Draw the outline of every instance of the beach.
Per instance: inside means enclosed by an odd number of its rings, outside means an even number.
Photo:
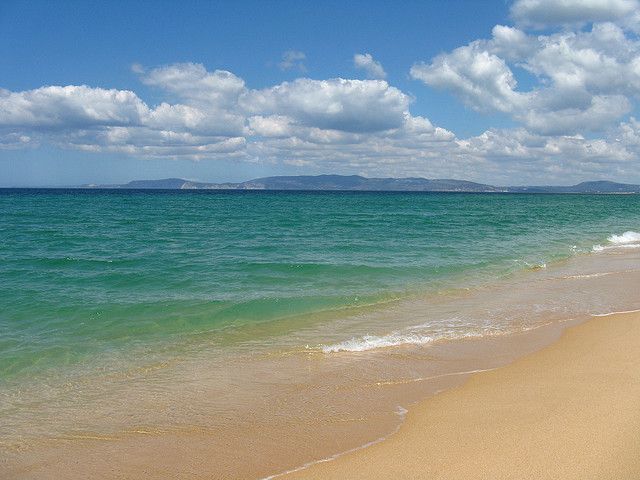
[[[413,479],[626,479],[640,478],[640,340],[640,312],[598,317],[566,330],[559,341],[506,367],[476,374],[462,386],[439,394],[411,408],[404,423],[397,432],[384,441],[371,446],[281,477],[288,479],[381,479],[390,478]]]
[[[640,395],[640,373],[637,367],[640,361],[640,312],[595,317],[565,330],[558,341],[506,366],[470,375],[462,385],[448,389],[411,406],[398,430],[371,445],[329,458],[317,460],[292,472],[266,477],[288,479],[535,479],[628,480],[640,478],[640,412],[638,406]],[[223,474],[216,463],[215,432],[200,431],[165,436],[141,435],[126,439],[88,438],[69,450],[37,451],[37,459],[21,466],[0,463],[5,478],[137,478],[242,478]],[[284,458],[273,458],[273,465],[283,462]]]
[[[610,392],[623,395],[634,383],[617,386],[617,375],[568,371],[543,388],[526,382],[549,380],[529,372],[504,377],[523,361],[542,366],[544,373],[562,373],[567,359],[537,360],[539,351],[573,352],[562,333],[578,324],[626,327],[627,335],[618,340],[604,330],[598,348],[632,356],[636,322],[593,316],[640,309],[640,268],[639,197],[631,196],[501,195],[309,192],[191,193],[187,192],[9,191],[0,196],[5,245],[0,275],[0,427],[0,478],[19,479],[97,478],[264,479],[330,459],[294,475],[328,475],[324,471],[406,440],[406,444],[379,455],[395,467],[466,476],[456,459],[469,459],[472,471],[509,466],[508,456],[516,444],[534,459],[535,446],[549,443],[532,430],[522,433],[516,427],[538,425],[562,443],[540,462],[579,457],[563,450],[572,444],[559,434],[572,434],[566,424],[584,410],[606,420],[625,399],[603,398],[604,416],[595,408],[579,409],[577,401],[597,401],[599,394],[579,388],[611,384]],[[593,347],[593,367],[623,371],[623,358],[601,359]],[[436,418],[422,416],[423,406],[442,402],[450,407]],[[486,391],[464,394],[495,377],[502,383]],[[609,433],[611,428],[586,419],[583,428]],[[607,445],[623,457],[628,442],[615,440]],[[506,412],[472,406],[474,398],[483,406],[507,406]],[[571,400],[540,395],[565,390]],[[509,387],[527,395],[506,400]],[[594,455],[596,441],[581,450]],[[335,470],[334,475],[352,477],[351,471]],[[560,409],[573,404],[575,413]]]
[[[640,0],[337,1],[255,0],[182,2],[10,1],[0,2],[0,216],[0,480],[524,480],[640,480]]]

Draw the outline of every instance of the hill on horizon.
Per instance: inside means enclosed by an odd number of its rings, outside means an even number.
[[[195,189],[218,190],[285,190],[330,191],[412,191],[435,192],[551,193],[640,193],[640,185],[621,183],[603,180],[589,181],[570,186],[511,186],[503,187],[456,179],[429,179],[418,177],[396,178],[369,178],[357,175],[345,175],[327,174],[325,175],[276,176],[259,178],[242,182],[213,183],[192,181],[178,178],[170,178],[155,180],[135,180],[125,184],[107,185],[84,185],[79,188],[147,189]]]

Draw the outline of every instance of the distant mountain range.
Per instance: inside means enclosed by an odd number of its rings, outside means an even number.
[[[143,189],[188,189],[243,190],[301,190],[324,191],[412,191],[435,192],[495,192],[518,193],[598,193],[602,194],[621,193],[640,193],[640,185],[626,184],[607,181],[597,181],[585,182],[571,186],[523,186],[501,187],[460,180],[448,179],[404,178],[367,178],[355,175],[348,176],[338,175],[319,175],[315,176],[277,176],[261,178],[238,183],[206,183],[174,178],[155,180],[136,180],[125,184],[107,185],[84,185],[80,188]]]

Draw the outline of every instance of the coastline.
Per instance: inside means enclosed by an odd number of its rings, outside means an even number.
[[[6,422],[0,436],[0,478],[192,478],[259,479],[336,458],[347,457],[383,445],[404,433],[406,410],[444,392],[465,385],[473,374],[504,367],[557,341],[563,330],[596,314],[640,308],[636,285],[640,284],[640,239],[635,225],[610,227],[609,210],[627,215],[631,205],[585,205],[583,211],[556,199],[504,203],[461,196],[475,214],[453,207],[451,198],[419,197],[421,203],[386,200],[373,196],[365,206],[346,210],[340,201],[310,196],[296,199],[308,213],[324,207],[321,225],[341,234],[327,245],[294,224],[266,230],[258,214],[247,231],[264,233],[266,241],[255,245],[252,238],[229,254],[233,264],[215,261],[218,244],[220,222],[198,216],[210,202],[163,201],[176,211],[189,211],[193,222],[200,221],[209,235],[197,231],[173,246],[171,260],[146,250],[148,239],[139,237],[128,222],[123,229],[116,205],[100,229],[118,231],[124,256],[87,256],[85,252],[100,251],[90,220],[79,224],[62,215],[58,234],[80,239],[71,250],[53,235],[42,239],[46,248],[31,244],[35,259],[16,259],[5,267],[14,277],[8,318],[15,318],[16,335],[25,340],[24,354],[15,362],[16,376],[7,375],[0,401],[0,410]],[[257,301],[250,296],[222,303],[223,281],[232,273],[262,293]],[[408,286],[405,296],[387,293],[384,302],[370,301],[381,288],[397,281]],[[244,205],[268,210],[273,202],[288,216],[290,201],[282,196]],[[144,201],[142,223],[153,229],[157,223],[155,203]],[[298,250],[265,254],[282,239],[293,237]],[[583,222],[574,227],[547,213],[556,209]],[[167,227],[180,238],[185,216],[173,217]],[[38,303],[25,296],[20,284],[42,293]],[[40,284],[27,274],[35,261],[43,275]],[[350,245],[355,237],[367,241],[339,255],[340,245]],[[397,242],[389,226],[401,230],[407,244]],[[412,278],[419,278],[429,287],[409,289]],[[463,228],[450,240],[452,218]],[[47,290],[61,274],[68,282]],[[69,353],[46,361],[48,351]],[[218,292],[216,298],[202,299],[203,291]],[[57,305],[56,310],[37,308],[43,304]],[[102,292],[115,292],[106,303]],[[368,222],[372,218],[386,218],[389,222]],[[503,212],[494,218],[488,211]]]
[[[507,466],[516,459],[504,462],[502,449],[473,457],[473,452],[456,450],[463,444],[449,439],[448,445],[441,446],[451,425],[457,433],[483,423],[485,430],[478,438],[476,447],[483,448],[487,424],[499,413],[483,411],[476,406],[455,408],[440,418],[442,431],[434,436],[432,430],[420,427],[425,408],[451,396],[451,405],[461,401],[458,396],[473,384],[492,375],[502,378],[501,390],[524,384],[538,376],[526,372],[509,377],[502,374],[523,362],[538,364],[537,358],[552,347],[564,352],[566,331],[619,317],[635,317],[634,328],[619,333],[626,338],[620,343],[615,337],[605,344],[605,348],[633,351],[634,339],[640,337],[640,314],[631,303],[619,303],[619,310],[540,323],[537,327],[506,335],[472,337],[452,343],[433,343],[426,349],[421,345],[377,349],[371,352],[326,354],[321,352],[273,357],[273,363],[289,372],[292,367],[325,371],[315,382],[325,384],[335,395],[318,397],[324,403],[352,397],[358,399],[359,409],[338,413],[309,409],[315,416],[297,417],[299,421],[293,424],[275,424],[276,414],[266,418],[267,423],[244,422],[235,426],[236,430],[213,428],[195,423],[176,429],[141,424],[133,429],[111,434],[82,430],[51,438],[33,449],[17,449],[0,461],[0,473],[12,478],[137,478],[141,475],[150,478],[388,478],[400,466],[416,470],[404,472],[401,478],[423,478],[418,472],[429,471],[433,478],[528,478],[517,473],[491,472],[475,477],[477,466],[446,476],[457,458],[472,458],[491,467]],[[619,270],[615,276],[588,273],[599,266],[579,263],[579,276],[572,269],[549,272],[558,281],[597,282],[598,288],[623,290],[626,298],[635,297],[624,285],[637,285],[637,270]],[[326,368],[329,362],[340,362],[347,359],[349,376],[337,381]],[[371,361],[387,366],[386,374],[372,376],[373,383],[365,382],[359,375],[370,373]],[[407,362],[414,371],[411,377],[401,376],[389,366],[397,361]],[[197,362],[185,366],[199,386],[204,387],[202,365],[194,370]],[[595,360],[595,366],[617,370],[620,359]],[[520,404],[530,409],[534,398],[512,400],[510,413],[517,412]],[[542,362],[550,372],[567,362],[560,357]],[[536,418],[529,418],[524,425],[535,424],[543,418],[548,406],[539,404]],[[626,264],[637,256],[631,255],[601,257],[608,266],[618,258]],[[377,465],[373,472],[364,469],[361,477],[354,469],[363,457],[366,464]],[[426,369],[421,376],[416,369],[436,364],[445,361],[445,371]],[[415,451],[415,447],[427,444],[432,448],[431,454]],[[538,446],[542,440],[533,438],[524,443],[527,456],[531,442]],[[473,418],[457,417],[459,411],[475,412]],[[556,387],[571,390],[572,383],[559,381]],[[375,406],[366,420],[357,414]],[[510,433],[523,425],[516,422],[506,428]],[[580,454],[572,452],[559,458],[580,458]],[[519,299],[512,290],[507,290],[512,302]],[[542,271],[533,272],[532,280],[546,274]],[[640,426],[640,415],[629,424]],[[308,439],[303,448],[298,442],[302,437]],[[581,352],[570,346],[566,354]],[[640,362],[640,353],[633,357],[633,364]],[[576,404],[569,390],[568,403]],[[618,400],[611,397],[610,405],[618,405]],[[546,478],[538,470],[534,478]],[[614,334],[604,329],[603,338]],[[573,478],[564,471],[560,478]],[[632,395],[633,400],[640,398],[639,391]],[[450,451],[445,459],[439,452]],[[628,478],[616,474],[612,478]],[[585,358],[592,354],[582,351]],[[590,343],[597,343],[597,335]],[[577,478],[588,478],[582,473]]]
[[[411,407],[402,426],[385,440],[326,462],[317,463],[298,471],[276,477],[286,479],[399,478],[472,479],[499,478],[628,479],[640,477],[640,412],[637,407],[640,396],[640,373],[637,369],[640,359],[640,312],[626,312],[596,317],[565,330],[559,340],[502,368],[475,374],[463,385],[440,393]]]
[[[272,456],[269,474],[246,476],[252,469],[237,475],[221,472],[215,458],[220,444],[215,441],[216,432],[198,429],[177,433],[145,431],[132,432],[126,437],[84,437],[57,448],[34,451],[35,456],[20,465],[0,459],[0,470],[12,478],[129,478],[223,478],[299,479],[404,478],[467,479],[503,478],[632,479],[640,477],[640,460],[636,459],[640,446],[640,411],[636,408],[640,397],[640,375],[637,371],[640,355],[636,340],[640,337],[640,311],[599,314],[583,321],[575,320],[563,326],[556,324],[511,337],[508,342],[519,355],[505,357],[494,367],[445,376],[446,382],[429,396],[406,404],[408,410],[398,411],[399,425],[377,439],[368,434],[370,440],[327,456],[319,452],[311,462],[294,464],[278,473],[277,466],[287,461],[280,455]],[[529,353],[522,352],[525,344]]]

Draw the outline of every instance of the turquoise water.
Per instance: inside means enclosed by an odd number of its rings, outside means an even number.
[[[330,313],[440,289],[485,282],[590,250],[613,234],[640,230],[640,196],[377,193],[83,191],[73,190],[1,190],[0,199],[0,380],[13,380],[77,365],[102,354],[138,349],[160,349],[184,343],[217,342],[223,346],[243,341],[260,342],[259,335],[277,335],[278,329],[255,329],[255,325],[276,325],[286,318],[288,329],[302,328],[318,312]]]

